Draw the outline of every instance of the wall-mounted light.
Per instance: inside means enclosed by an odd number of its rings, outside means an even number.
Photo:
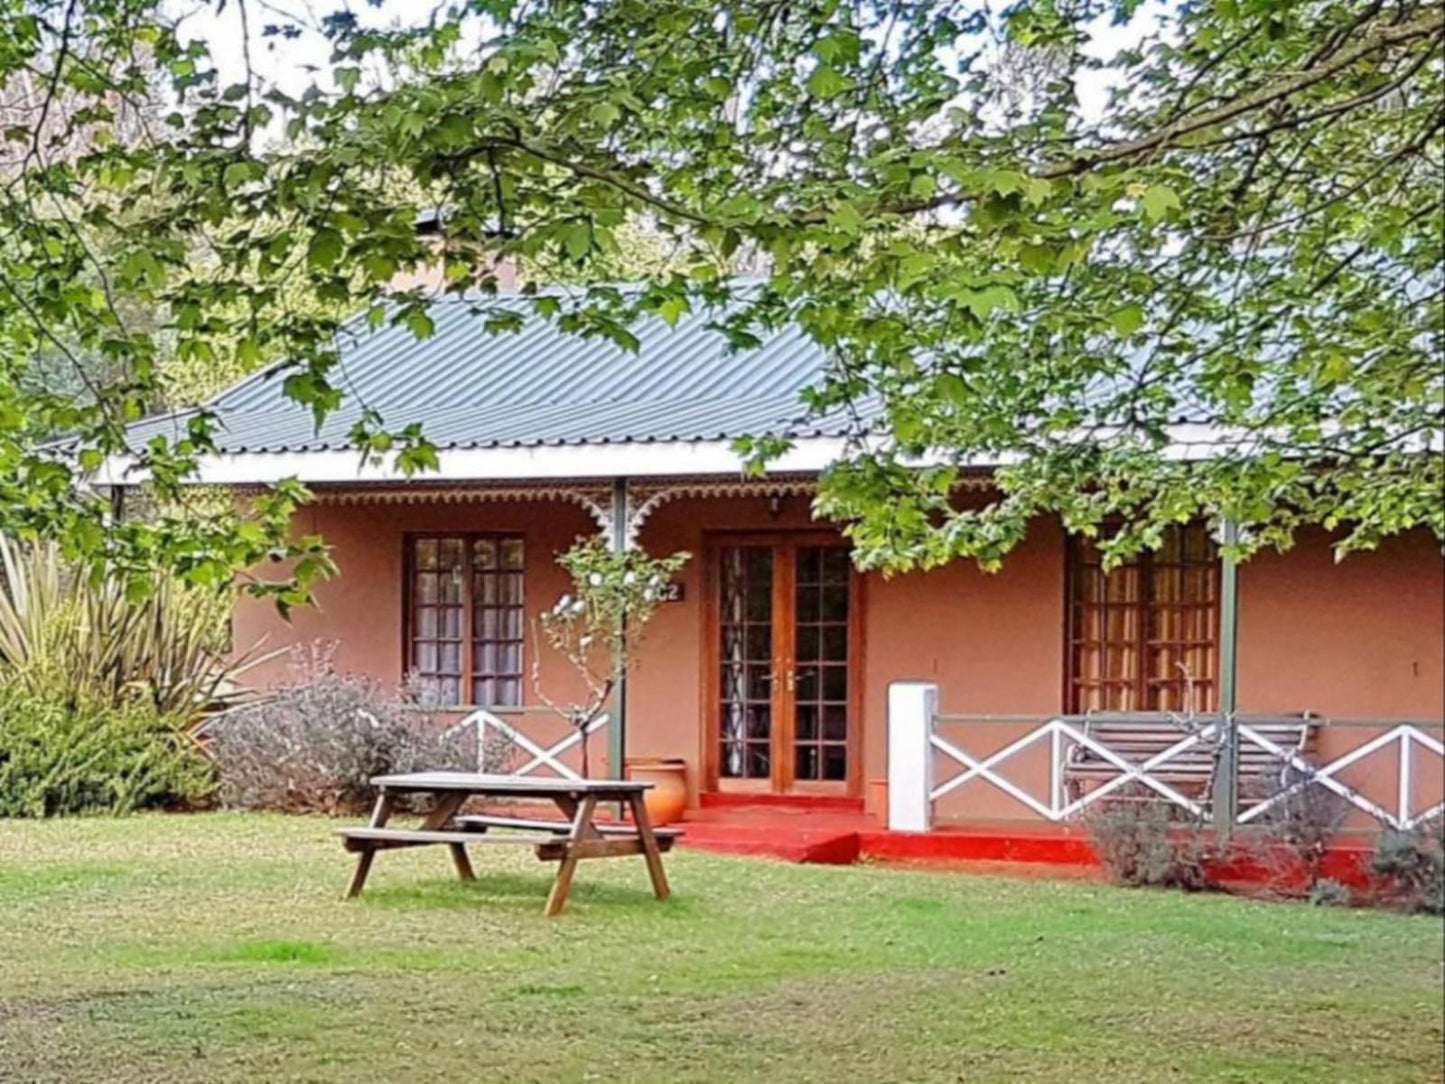
[[[769,497],[768,504],[768,510],[771,518],[777,519],[780,514],[782,506],[782,496],[776,494]]]

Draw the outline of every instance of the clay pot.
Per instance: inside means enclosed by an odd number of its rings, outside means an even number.
[[[668,825],[680,819],[688,804],[686,761],[680,758],[637,758],[626,761],[628,779],[654,783],[653,787],[644,793],[644,802],[650,819],[655,826]]]
[[[870,811],[886,830],[888,824],[888,780],[884,778],[870,779],[868,783]]]

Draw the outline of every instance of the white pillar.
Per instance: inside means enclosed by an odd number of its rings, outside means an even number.
[[[922,832],[930,830],[932,825],[933,753],[930,743],[937,700],[937,685],[919,682],[893,682],[888,687],[888,830]]]

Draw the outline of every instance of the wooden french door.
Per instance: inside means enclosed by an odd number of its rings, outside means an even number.
[[[860,670],[858,627],[859,587],[846,546],[826,535],[795,537],[721,538],[711,550],[708,634],[711,658],[709,778],[719,790],[783,793],[857,793],[857,680]]]

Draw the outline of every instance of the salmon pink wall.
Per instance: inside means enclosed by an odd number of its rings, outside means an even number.
[[[1440,719],[1445,713],[1445,564],[1439,543],[1427,529],[1388,540],[1378,551],[1351,554],[1337,564],[1327,534],[1307,531],[1290,552],[1259,554],[1240,567],[1239,654],[1239,706],[1242,711],[1261,713],[1309,710],[1335,717]]]
[[[1240,707],[1249,712],[1315,711],[1340,716],[1438,718],[1445,714],[1445,563],[1433,538],[1423,531],[1336,564],[1323,534],[1307,534],[1290,553],[1260,555],[1240,569]],[[862,578],[861,782],[885,774],[886,686],[896,680],[936,681],[945,713],[1046,715],[1062,709],[1065,537],[1056,522],[1040,521],[998,574],[986,574],[964,560],[930,572]],[[265,603],[245,601],[236,610],[235,643],[242,650],[264,636],[270,646],[319,639],[336,640],[336,665],[395,684],[402,679],[402,547],[407,531],[496,531],[522,534],[526,545],[526,604],[529,617],[553,603],[568,587],[554,556],[596,525],[582,509],[565,501],[471,503],[317,504],[299,517],[298,531],[319,532],[333,545],[341,576],[317,590],[317,608],[298,611],[289,626]],[[688,549],[694,556],[681,575],[685,599],[661,607],[650,627],[629,687],[629,754],[684,757],[696,776],[703,759],[703,557],[709,537],[719,532],[833,530],[813,522],[805,495],[777,501],[759,497],[685,499],[662,505],[641,530],[641,543],[655,555]],[[560,659],[543,657],[542,686],[556,700],[576,694],[571,675]],[[284,671],[275,661],[259,679],[274,682]],[[529,629],[528,666],[536,647]],[[604,740],[593,747],[599,768]]]
[[[595,521],[578,505],[557,501],[531,502],[492,501],[469,503],[317,503],[298,515],[298,533],[319,533],[331,546],[340,575],[316,588],[314,606],[295,610],[289,623],[280,618],[270,604],[247,599],[237,604],[232,637],[238,651],[260,642],[264,648],[319,640],[334,641],[336,669],[370,674],[392,688],[403,681],[402,597],[404,535],[408,532],[482,531],[523,535],[525,550],[524,596],[528,618],[553,604],[567,588],[567,576],[555,565],[555,557],[579,535],[596,531]],[[543,657],[543,686],[557,699],[575,693],[567,666]],[[285,679],[288,661],[280,658],[247,675],[261,685]],[[530,670],[534,645],[529,624],[524,665]],[[529,687],[526,701],[535,702]]]

